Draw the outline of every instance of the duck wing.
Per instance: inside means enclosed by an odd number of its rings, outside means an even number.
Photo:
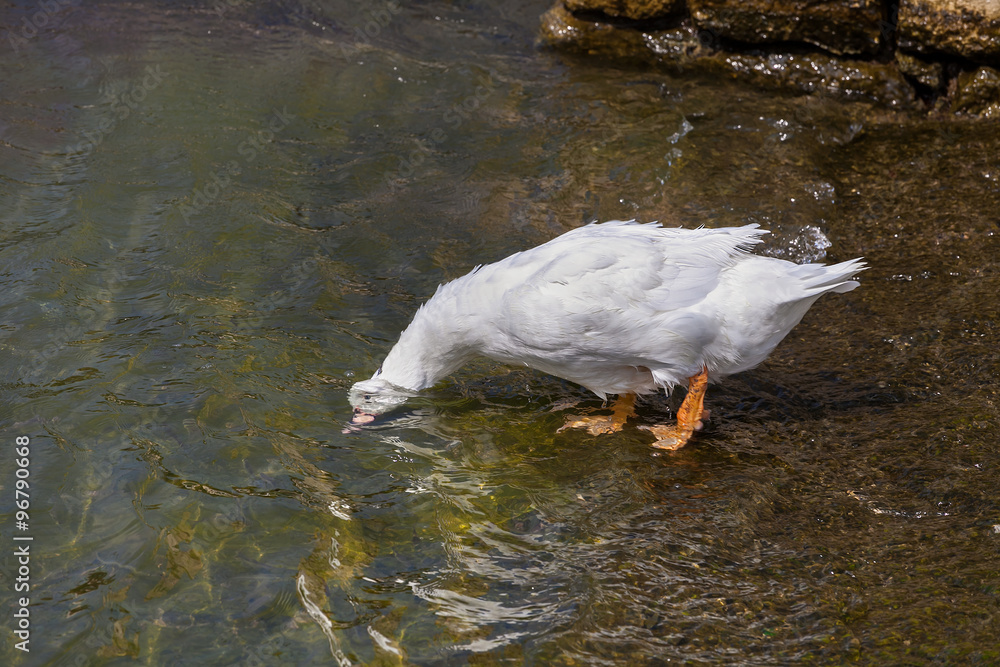
[[[718,230],[661,228],[655,223],[613,222],[579,228],[539,247],[514,256],[493,266],[517,276],[500,300],[496,325],[506,348],[545,357],[548,362],[583,362],[646,365],[654,362],[671,363],[680,357],[685,363],[718,335],[701,306],[718,284],[720,273],[739,259],[765,233],[754,225]]]

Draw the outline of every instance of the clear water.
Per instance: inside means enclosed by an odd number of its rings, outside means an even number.
[[[538,18],[549,2],[462,3],[226,2],[12,3],[1,9],[0,108],[0,424],[5,446],[0,465],[4,665],[308,664],[989,664],[1000,660],[998,442],[1000,243],[1000,129],[996,124],[909,115],[821,96],[781,96],[690,73],[640,70],[561,56],[535,46]],[[594,219],[631,218],[692,226],[760,223],[774,231],[766,252],[799,260],[869,259],[859,290],[821,300],[766,364],[709,391],[712,426],[677,454],[657,455],[637,428],[601,438],[557,430],[569,405],[600,407],[583,389],[541,374],[477,361],[411,404],[387,425],[344,434],[349,384],[371,373],[417,307],[443,281]],[[15,537],[30,536],[30,654],[15,648],[18,568]],[[15,511],[18,437],[30,439],[28,529],[19,530]],[[640,407],[645,422],[669,418],[664,398]]]

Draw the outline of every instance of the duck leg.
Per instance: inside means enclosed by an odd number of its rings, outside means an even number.
[[[652,426],[642,425],[638,428],[651,431],[657,439],[653,446],[660,449],[675,450],[684,446],[692,436],[694,432],[702,427],[702,420],[708,418],[708,413],[703,407],[708,377],[707,368],[703,367],[702,371],[698,374],[689,378],[688,392],[677,413],[677,426],[656,425]]]
[[[612,433],[620,431],[628,418],[636,415],[634,407],[636,397],[635,393],[627,393],[618,396],[610,416],[572,416],[567,419],[565,424],[558,431],[562,431],[568,428],[586,428],[591,435],[598,435],[606,433]]]

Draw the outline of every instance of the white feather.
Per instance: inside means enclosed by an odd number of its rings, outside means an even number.
[[[657,223],[614,221],[580,227],[537,247],[475,269],[469,274],[440,287],[431,299],[420,308],[372,380],[356,384],[351,397],[356,408],[372,413],[403,401],[407,392],[428,388],[478,354],[509,364],[529,366],[583,385],[599,396],[632,392],[641,394],[674,387],[705,367],[714,380],[753,367],[762,362],[824,292],[847,292],[859,284],[849,278],[867,267],[859,258],[832,266],[798,264],[748,253],[766,232],[755,225],[716,229],[661,228]],[[372,389],[399,392],[399,400],[372,400]]]

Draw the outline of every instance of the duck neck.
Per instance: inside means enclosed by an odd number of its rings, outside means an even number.
[[[468,314],[462,312],[455,300],[449,294],[440,292],[418,310],[409,326],[402,333],[399,340],[384,360],[379,377],[399,387],[415,391],[431,387],[447,375],[455,371],[475,355],[475,328]]]

